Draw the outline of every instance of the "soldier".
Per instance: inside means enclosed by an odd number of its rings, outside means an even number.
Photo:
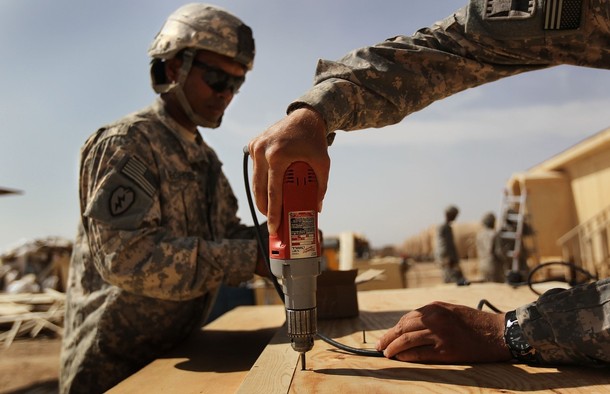
[[[179,343],[201,324],[209,312],[221,284],[236,285],[251,278],[254,272],[265,275],[264,261],[258,250],[253,229],[242,225],[237,215],[237,201],[221,168],[222,163],[202,138],[197,127],[215,128],[220,125],[224,112],[252,67],[255,51],[251,29],[235,16],[220,8],[204,4],[188,4],[171,14],[150,47],[152,88],[161,96],[150,106],[99,129],[86,142],[81,151],[79,188],[81,220],[71,262],[61,366],[60,388],[62,392],[104,392]]]
[[[337,130],[352,130],[383,126],[399,122],[406,116],[452,94],[509,76],[564,64],[609,69],[610,65],[610,0],[542,0],[520,1],[498,0],[470,0],[468,4],[443,20],[410,36],[397,36],[379,44],[355,50],[337,61],[319,60],[313,87],[288,107],[288,115],[249,143],[249,150],[254,161],[253,187],[258,209],[267,216],[269,233],[275,233],[279,222],[282,197],[280,176],[293,161],[302,160],[308,162],[316,173],[320,187],[319,202],[320,208],[326,189],[330,165],[328,146]],[[387,356],[408,361],[470,362],[519,360],[546,363],[569,363],[590,364],[610,362],[610,315],[604,307],[610,300],[610,280],[603,281],[565,291],[552,291],[541,296],[538,301],[504,314],[494,314],[448,304],[432,304],[405,315],[397,325],[383,336],[377,348]]]
[[[490,212],[485,214],[481,220],[481,228],[476,235],[476,241],[478,264],[479,272],[483,281],[505,283],[506,276],[506,272],[510,269],[508,260],[505,256],[501,246],[501,240],[495,228],[496,217],[494,213]]]
[[[440,265],[443,271],[443,279],[445,283],[456,283],[460,285],[465,285],[469,283],[464,277],[459,264],[459,256],[456,245],[451,224],[457,217],[459,213],[459,209],[455,206],[451,205],[445,209],[445,222],[437,227],[435,250],[436,260]]]

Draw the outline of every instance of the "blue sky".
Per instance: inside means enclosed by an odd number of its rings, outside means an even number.
[[[375,247],[399,243],[442,219],[443,208],[450,203],[462,208],[458,221],[478,221],[486,211],[499,211],[504,183],[513,173],[524,171],[610,125],[610,71],[561,66],[553,69],[525,74],[466,91],[433,104],[392,127],[339,134],[331,150],[332,167],[329,186],[319,224],[327,235],[353,230],[366,236]],[[79,148],[94,129],[151,103],[155,97],[149,85],[147,48],[167,16],[184,2],[165,0],[108,0],[102,1],[66,0],[1,0],[0,5],[1,90],[0,95],[0,187],[23,190],[22,195],[0,197],[0,251],[27,239],[51,236],[74,237],[78,219],[77,175]],[[465,4],[463,0],[407,1],[242,0],[214,2],[236,14],[253,28],[257,49],[254,69],[226,113],[222,128],[202,131],[203,138],[218,152],[241,206],[240,215],[247,224],[253,223],[246,205],[242,174],[242,148],[251,138],[282,117],[288,103],[310,87],[317,58],[335,59],[352,49],[376,43],[399,34],[411,34],[419,28],[430,25]]]

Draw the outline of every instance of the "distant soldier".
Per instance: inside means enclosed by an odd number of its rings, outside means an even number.
[[[491,212],[484,215],[481,222],[482,227],[477,233],[476,240],[479,273],[484,281],[501,283],[505,281],[506,273],[508,267],[504,263],[504,258],[499,240],[498,234],[495,228],[496,216]]]
[[[457,218],[459,211],[457,207],[451,205],[445,209],[445,222],[437,227],[435,254],[437,262],[441,265],[443,272],[443,279],[445,283],[456,283],[462,285],[467,283],[459,264],[459,256],[455,242],[452,229],[451,224]]]

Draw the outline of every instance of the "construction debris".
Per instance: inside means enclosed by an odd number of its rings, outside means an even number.
[[[62,335],[64,314],[65,296],[64,292],[66,287],[69,262],[73,242],[57,237],[48,237],[24,242],[0,255],[0,343],[6,348],[10,347],[14,340],[19,337],[28,336],[33,338],[42,333],[53,335]]]
[[[69,261],[73,245],[71,241],[58,237],[49,237],[25,241],[0,255],[0,291],[10,293],[36,293],[48,288],[54,290],[65,292],[66,289]]]
[[[6,348],[10,347],[15,338],[23,336],[29,336],[33,338],[37,336],[45,329],[52,334],[61,336],[63,333],[63,325],[65,298],[65,294],[51,289],[46,289],[44,293],[0,294],[0,342]]]

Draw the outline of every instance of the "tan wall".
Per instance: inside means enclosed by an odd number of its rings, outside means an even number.
[[[610,228],[607,215],[605,221],[599,217],[593,219],[599,213],[610,206],[610,147],[604,151],[594,152],[570,164],[567,169],[572,179],[572,190],[574,197],[577,217],[580,224],[590,221],[586,228],[598,228],[602,231],[595,232],[584,238],[582,261],[583,266],[591,272],[596,272],[601,277],[606,277],[610,275],[610,257],[609,253],[610,237]],[[605,226],[605,230],[600,229]]]
[[[530,173],[543,172],[563,172],[571,181],[571,193],[573,197],[577,224],[582,223],[597,214],[610,205],[610,127],[593,135],[570,148],[547,160],[530,170]]]
[[[557,172],[548,172],[544,173],[531,173],[519,174],[512,177],[508,187],[516,194],[521,194],[525,189],[527,193],[527,199],[526,203],[530,221],[535,233],[533,247],[537,249],[538,258],[542,261],[555,259],[561,255],[561,248],[557,244],[557,240],[576,225],[575,212],[569,178],[564,174]]]
[[[589,219],[595,215],[600,211],[610,205],[610,149],[587,157],[575,162],[566,168],[572,179],[572,187],[578,220],[581,223]]]
[[[536,233],[535,237],[541,260],[565,254],[564,258],[577,258],[581,253],[582,264],[596,266],[598,273],[610,272],[610,259],[608,259],[608,246],[610,242],[610,230],[597,229],[579,241],[577,226],[581,230],[586,227],[589,232],[591,222],[599,223],[599,227],[608,226],[608,222],[604,215],[610,208],[610,127],[597,133],[559,154],[543,162],[526,173],[513,176],[506,186],[516,194],[520,194],[520,189],[527,188],[528,194],[528,206]],[[567,248],[563,254],[556,242],[561,238]],[[584,249],[579,251],[582,246],[589,250],[582,256]]]

